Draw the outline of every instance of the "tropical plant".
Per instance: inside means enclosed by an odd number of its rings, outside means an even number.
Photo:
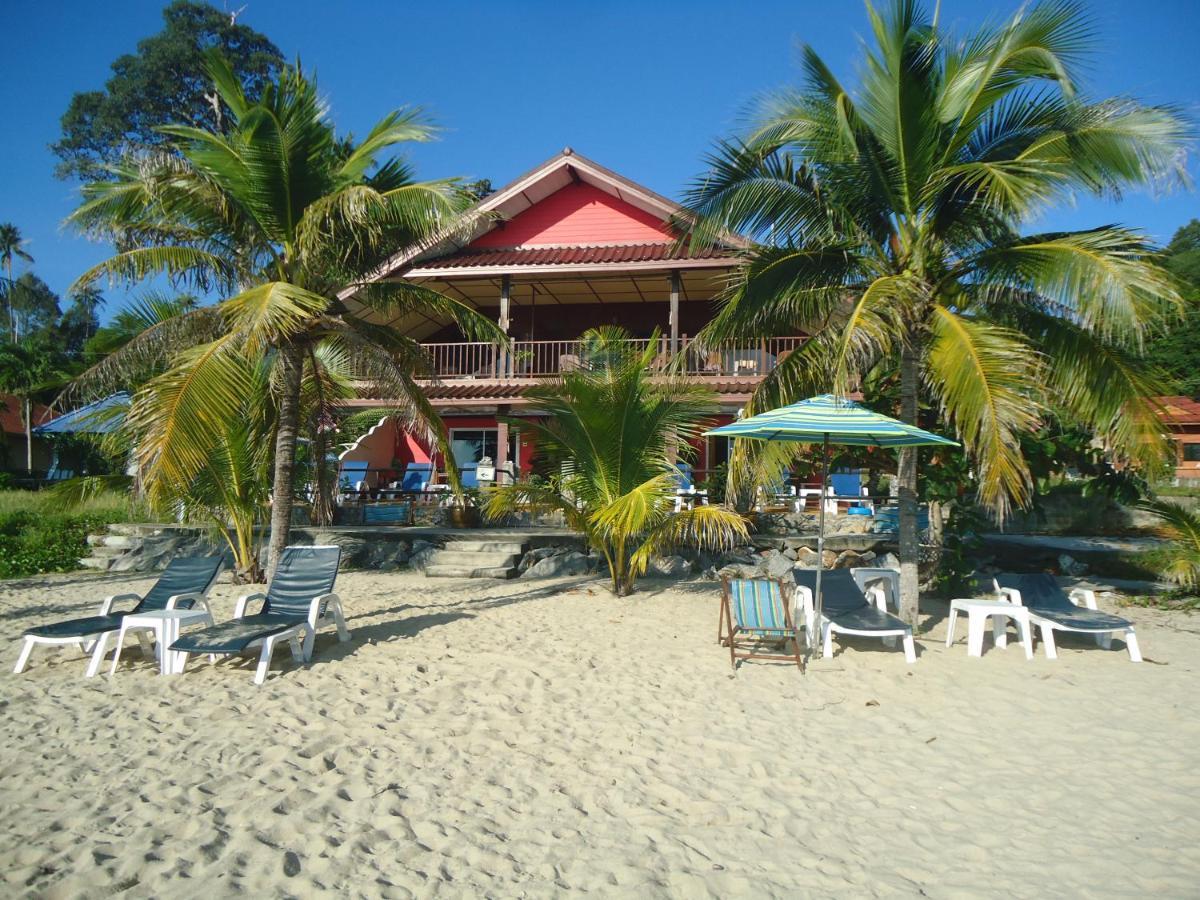
[[[875,46],[867,49],[858,88],[848,90],[810,47],[801,51],[805,86],[770,98],[746,136],[719,144],[706,174],[687,198],[698,215],[690,239],[700,246],[731,230],[757,241],[703,339],[711,344],[740,336],[804,332],[814,337],[782,362],[755,393],[750,413],[831,389],[845,394],[874,369],[898,370],[901,419],[915,423],[922,396],[966,445],[977,477],[978,499],[998,518],[1029,501],[1033,485],[1018,437],[1036,426],[1049,398],[1133,460],[1158,455],[1162,443],[1151,403],[1154,382],[1140,357],[1145,336],[1180,309],[1177,290],[1142,233],[1115,225],[1074,232],[1021,233],[1039,213],[1081,191],[1112,197],[1129,187],[1182,182],[1190,130],[1176,111],[1123,99],[1091,101],[1080,95],[1077,74],[1092,40],[1079,4],[1054,0],[1028,5],[1006,22],[956,41],[913,0],[897,0],[883,13],[867,5]],[[906,617],[915,621],[917,596],[917,450],[902,450],[898,468],[903,601]]]
[[[605,558],[615,595],[628,595],[653,558],[677,546],[714,550],[728,549],[748,535],[744,519],[732,511],[714,505],[673,513],[678,474],[671,461],[674,450],[699,434],[701,422],[714,411],[713,397],[704,387],[677,381],[652,381],[648,375],[658,343],[652,338],[643,352],[632,348],[624,331],[611,326],[589,331],[581,339],[593,352],[581,356],[580,369],[562,373],[558,381],[528,390],[531,412],[544,418],[511,420],[552,474],[548,479],[504,485],[488,492],[483,511],[494,520],[527,508],[560,511],[568,524]]]
[[[456,323],[469,337],[504,340],[496,326],[469,306],[410,282],[365,282],[395,249],[467,221],[461,214],[471,200],[456,180],[416,181],[408,165],[382,156],[398,143],[429,140],[434,133],[417,112],[399,110],[384,117],[360,143],[337,138],[313,80],[290,66],[252,101],[226,61],[215,52],[208,55],[209,76],[228,113],[226,133],[181,124],[160,129],[173,139],[172,152],[129,157],[112,168],[112,178],[85,186],[84,201],[68,220],[90,235],[114,242],[123,250],[79,277],[83,285],[101,276],[131,281],[164,274],[177,282],[234,294],[218,304],[185,313],[148,330],[84,374],[81,384],[96,394],[121,383],[128,370],[151,361],[176,360],[174,382],[158,394],[159,427],[136,447],[139,458],[172,482],[188,484],[205,463],[204,448],[211,446],[246,394],[246,368],[237,361],[264,355],[271,361],[276,411],[270,560],[278,560],[289,535],[305,363],[314,348],[331,339],[353,360],[357,378],[373,396],[389,398],[404,420],[425,423],[445,449],[447,434],[414,380],[431,369],[417,341],[379,323],[412,315],[441,316]]]
[[[4,295],[6,301],[7,323],[7,332],[11,340],[16,340],[15,325],[12,310],[11,292],[15,284],[13,277],[13,264],[15,259],[21,259],[27,262],[33,262],[33,258],[24,248],[25,241],[22,237],[19,228],[11,223],[2,223],[0,227],[0,264],[3,264],[6,278]]]
[[[1178,503],[1160,500],[1142,502],[1141,507],[1159,518],[1158,535],[1170,542],[1168,546],[1150,553],[1147,561],[1160,572],[1161,576],[1194,596],[1200,588],[1200,515]]]

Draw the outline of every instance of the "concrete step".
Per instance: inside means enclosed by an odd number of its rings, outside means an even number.
[[[520,560],[522,554],[501,551],[497,552],[476,552],[459,550],[452,544],[448,548],[436,552],[430,562],[435,565],[452,565],[472,567],[495,567],[516,565]]]
[[[520,554],[524,552],[524,544],[519,541],[456,540],[446,543],[446,549],[458,552]]]
[[[116,558],[124,555],[129,551],[129,547],[111,546],[104,544],[90,546],[92,558]]]
[[[442,564],[433,564],[425,567],[425,576],[430,577],[511,579],[517,575],[517,568],[513,566],[477,566]]]
[[[80,565],[85,568],[94,569],[101,571],[107,571],[118,557],[109,555],[110,556],[93,556],[84,558],[80,560]]]

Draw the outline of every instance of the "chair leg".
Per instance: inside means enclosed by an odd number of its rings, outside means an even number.
[[[1124,638],[1131,661],[1136,662],[1141,662],[1143,661],[1137,639],[1133,628],[1128,628],[1124,634]]]
[[[823,658],[828,659],[833,657],[833,634],[832,623],[827,623],[822,627],[823,637]]]
[[[289,639],[289,644],[294,661],[300,664],[304,662],[303,648],[300,639],[297,635],[293,634]]]
[[[993,642],[995,647],[999,649],[1006,649],[1007,645],[1007,617],[1001,615],[991,616],[993,625]]]
[[[1041,637],[1044,647],[1046,658],[1052,660],[1057,659],[1057,655],[1052,626],[1044,623],[1041,627]]]
[[[85,677],[90,678],[94,677],[98,672],[103,662],[106,650],[109,633],[106,632],[99,635],[94,642],[94,648],[89,663],[85,672]]]
[[[18,674],[22,673],[26,666],[31,654],[35,641],[32,637],[25,637],[24,642],[14,669],[14,674]]]
[[[1106,650],[1111,649],[1112,639],[1112,632],[1103,632],[1095,635],[1095,641],[1099,648],[1106,649]]]
[[[273,653],[275,637],[271,636],[264,639],[262,646],[254,680],[254,684],[260,685],[264,682],[270,667],[272,653]]]
[[[917,660],[915,652],[915,647],[913,635],[907,632],[903,639],[903,644],[905,657],[907,664],[914,664]]]
[[[149,637],[145,629],[139,628],[134,632],[143,656],[149,658],[158,658],[158,651],[160,648],[161,640],[155,644],[151,644]]]
[[[313,655],[315,642],[315,628],[307,624],[305,625],[306,633],[303,642],[303,661],[307,662],[311,661]]]
[[[339,642],[345,642],[349,641],[351,636],[346,624],[343,612],[340,603],[335,601],[331,606],[332,614],[334,618]]]
[[[1018,619],[1017,623],[1018,628],[1027,661],[1034,659],[1034,652],[1032,634],[1032,627],[1027,619]]]

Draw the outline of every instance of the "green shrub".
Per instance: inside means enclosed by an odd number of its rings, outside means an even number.
[[[26,511],[0,514],[0,578],[22,577],[49,572],[70,571],[79,568],[79,560],[88,555],[87,535],[104,529],[109,521],[106,517],[93,515],[41,515]]]

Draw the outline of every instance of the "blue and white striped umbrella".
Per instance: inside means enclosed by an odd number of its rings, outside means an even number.
[[[957,442],[874,412],[853,401],[829,395],[822,395],[769,411],[708,431],[706,435],[773,441],[787,441],[821,443],[827,440],[832,444],[893,447],[935,444],[957,446]]]
[[[782,441],[823,444],[822,493],[828,480],[829,444],[888,447],[935,445],[957,446],[957,442],[874,412],[850,400],[829,395],[821,395],[710,430],[705,435],[769,441]],[[815,592],[815,625],[820,634],[823,605],[822,584],[822,565],[825,530],[825,502],[822,496],[818,514],[818,538]],[[807,642],[810,658],[814,648],[815,636],[810,634]]]

